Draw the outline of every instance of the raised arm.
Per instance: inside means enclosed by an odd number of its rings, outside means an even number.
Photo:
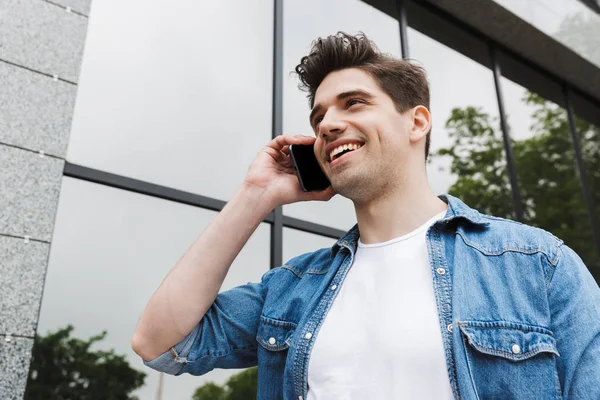
[[[289,155],[288,146],[292,144],[310,144],[316,140],[312,137],[298,135],[290,136],[285,135],[275,138],[257,154],[240,189],[171,270],[150,299],[139,321],[132,340],[132,346],[135,352],[147,361],[154,359],[174,346],[187,336],[199,323],[212,305],[228,272],[230,266],[249,238],[266,216],[277,206],[299,201],[318,200],[327,201],[335,194],[331,188],[321,192],[303,192],[298,183]]]

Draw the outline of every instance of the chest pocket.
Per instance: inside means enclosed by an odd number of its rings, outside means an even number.
[[[280,351],[289,348],[291,337],[297,325],[291,322],[275,320],[267,317],[261,316],[261,318],[256,338],[259,344],[267,350],[272,351]]]
[[[478,321],[460,321],[459,325],[465,349],[470,375],[479,399],[561,399],[561,393],[556,366],[555,357],[559,356],[552,332],[544,328],[503,321],[488,322]]]
[[[256,338],[261,347],[259,347],[258,358],[259,368],[266,370],[279,371],[280,374],[283,370],[292,338],[294,332],[296,327],[295,323],[277,320],[261,316]]]

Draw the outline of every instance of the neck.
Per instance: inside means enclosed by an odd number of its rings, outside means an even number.
[[[398,189],[389,191],[383,195],[362,204],[355,203],[355,210],[360,233],[360,239],[362,243],[368,244],[384,242],[407,234],[418,228],[436,215],[447,209],[447,204],[436,196],[431,189],[425,176],[421,179],[415,179],[415,182],[406,182],[402,185],[398,185]]]

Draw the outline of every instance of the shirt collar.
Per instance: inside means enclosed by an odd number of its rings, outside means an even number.
[[[438,196],[441,200],[448,204],[448,209],[445,215],[439,222],[447,222],[455,220],[458,222],[463,221],[467,221],[474,225],[486,226],[490,223],[476,210],[471,208],[459,199],[449,194],[443,194]],[[333,258],[341,247],[347,247],[351,250],[356,248],[360,234],[359,233],[358,224],[355,224],[348,232],[333,245],[331,249]]]

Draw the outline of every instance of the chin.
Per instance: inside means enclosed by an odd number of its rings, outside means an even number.
[[[355,202],[360,202],[364,201],[367,196],[369,196],[371,189],[369,185],[365,185],[366,180],[353,177],[355,179],[337,179],[332,182],[332,187],[336,193]]]

